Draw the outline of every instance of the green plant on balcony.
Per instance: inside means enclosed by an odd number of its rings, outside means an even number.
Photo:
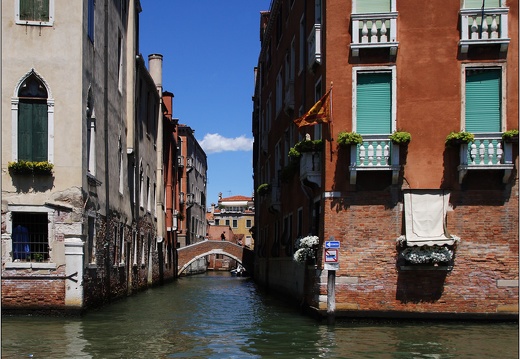
[[[256,193],[260,196],[266,195],[270,191],[271,187],[270,184],[266,183],[262,183],[264,184],[259,185],[256,191]]]
[[[411,135],[409,132],[401,131],[394,131],[389,137],[393,144],[404,145],[408,144],[411,140]]]
[[[296,159],[301,157],[302,153],[309,152],[317,152],[322,151],[323,147],[323,139],[314,140],[310,140],[306,139],[301,141],[297,143],[289,150],[288,155],[291,159]]]
[[[359,134],[355,132],[346,132],[344,131],[339,133],[338,138],[338,144],[342,146],[355,145],[361,144],[363,140],[362,136]]]
[[[13,174],[22,175],[34,174],[37,175],[48,175],[52,174],[54,165],[46,161],[30,161],[21,160],[17,161],[8,163],[8,168]]]
[[[511,129],[513,130],[509,130],[503,133],[502,136],[503,141],[508,142],[518,142],[519,136],[519,130],[517,129]]]
[[[460,132],[452,132],[446,137],[445,144],[448,146],[456,146],[462,144],[467,144],[474,141],[474,134],[473,134],[469,132],[462,131]]]

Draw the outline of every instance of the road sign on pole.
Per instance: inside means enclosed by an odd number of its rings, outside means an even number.
[[[340,242],[338,241],[326,241],[325,244],[325,248],[340,248]]]

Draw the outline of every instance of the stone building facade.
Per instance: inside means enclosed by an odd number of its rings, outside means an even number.
[[[51,0],[42,2],[2,1],[2,187],[2,305],[4,310],[34,310],[81,311],[127,295],[174,276],[174,268],[163,267],[165,254],[161,252],[165,211],[163,197],[162,146],[162,56],[154,55],[149,58],[150,72],[146,68],[138,50],[138,22],[141,6],[138,0],[114,1],[78,1]]]

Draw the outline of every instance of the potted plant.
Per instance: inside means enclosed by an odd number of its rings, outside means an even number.
[[[474,141],[474,135],[469,132],[461,131],[459,132],[452,132],[446,137],[445,144],[448,146],[454,146],[462,144],[467,144]]]
[[[270,191],[271,187],[270,184],[266,183],[262,183],[264,184],[259,185],[257,189],[256,193],[260,196],[266,195]]]
[[[519,130],[517,129],[513,129],[507,131],[502,134],[502,138],[504,142],[513,142],[517,143],[518,142],[519,134]]]
[[[344,131],[339,133],[338,138],[338,144],[342,146],[353,145],[358,145],[362,143],[363,139],[361,135],[355,132],[346,132]]]
[[[293,260],[297,262],[307,262],[315,260],[316,256],[317,247],[319,243],[319,237],[310,235],[305,237],[297,239],[295,245],[296,251],[293,256]]]
[[[46,161],[30,161],[21,160],[17,161],[8,163],[8,168],[13,174],[24,175],[32,174],[39,175],[48,175],[52,174],[53,168],[53,164]]]
[[[451,261],[453,257],[453,250],[449,248],[444,246],[440,247],[434,246],[422,246],[418,247],[409,247],[403,250],[400,255],[408,264],[415,265],[436,265],[440,263],[447,263]]]
[[[401,131],[394,131],[389,137],[389,138],[392,142],[393,143],[399,145],[407,145],[411,140],[411,135],[409,132]]]

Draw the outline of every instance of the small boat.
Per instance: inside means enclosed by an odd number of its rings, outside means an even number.
[[[240,277],[244,276],[246,272],[245,268],[241,265],[239,264],[236,268],[230,271],[233,276]]]

